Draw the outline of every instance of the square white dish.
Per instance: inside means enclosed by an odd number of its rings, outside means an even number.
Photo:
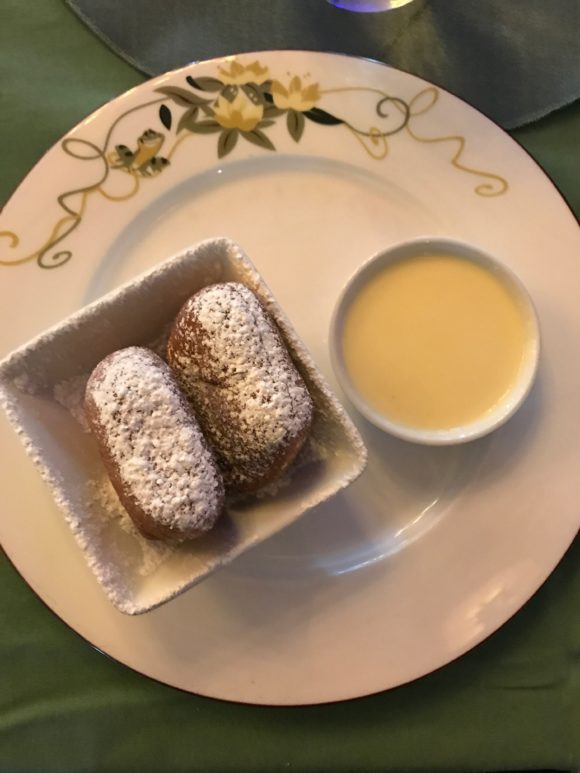
[[[328,386],[254,266],[238,245],[227,238],[206,241],[176,256],[83,309],[21,347],[0,363],[0,402],[72,529],[86,560],[111,602],[124,614],[140,614],[161,605],[206,578],[213,571],[284,528],[306,512],[351,483],[364,469],[367,452],[357,430]],[[184,301],[203,286],[221,281],[239,281],[252,289],[275,320],[315,403],[315,417],[309,442],[293,467],[278,485],[253,496],[227,502],[225,512],[212,532],[196,541],[177,546],[153,542],[140,535],[121,506],[109,482],[93,439],[83,424],[82,403],[86,379],[98,362],[110,352],[130,345],[163,346],[163,336]]]

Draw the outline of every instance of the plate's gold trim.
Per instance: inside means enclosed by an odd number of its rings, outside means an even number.
[[[81,224],[90,195],[97,193],[112,202],[126,201],[138,193],[143,179],[154,178],[164,171],[185,139],[198,135],[215,135],[217,159],[221,159],[233,153],[241,139],[268,152],[277,150],[267,130],[280,121],[285,121],[286,129],[293,142],[300,143],[309,123],[330,129],[346,129],[372,159],[381,160],[389,155],[389,138],[404,132],[415,141],[423,144],[448,143],[453,150],[449,163],[459,171],[481,178],[473,190],[478,196],[499,196],[508,190],[508,182],[500,175],[468,166],[463,159],[467,141],[463,135],[429,136],[416,132],[415,119],[431,110],[439,99],[439,90],[433,86],[423,89],[409,101],[372,87],[353,86],[322,89],[310,76],[288,73],[285,78],[272,79],[268,67],[255,60],[247,64],[233,57],[217,67],[216,77],[186,77],[181,85],[163,85],[154,90],[160,95],[119,114],[109,127],[102,147],[82,138],[65,138],[60,145],[66,154],[80,161],[102,161],[101,177],[93,184],[65,192],[57,197],[57,203],[65,214],[56,222],[44,243],[33,252],[18,258],[0,258],[0,266],[19,266],[35,260],[40,268],[55,268],[64,265],[73,256],[70,250],[56,249]],[[348,93],[373,95],[375,122],[367,127],[320,107],[326,95]],[[114,130],[128,115],[158,104],[158,119],[164,131],[147,128],[130,146],[119,144],[109,151],[109,144]],[[123,194],[112,193],[105,186],[111,172],[128,174],[133,182]],[[9,250],[17,249],[21,240],[14,231],[0,231],[0,239],[7,240]]]
[[[482,196],[496,196],[505,193],[508,188],[508,181],[499,175],[469,167],[461,161],[466,145],[466,139],[461,135],[452,135],[440,137],[427,137],[418,135],[414,130],[410,119],[405,127],[408,134],[416,141],[422,143],[452,143],[455,147],[455,151],[449,162],[459,170],[479,177],[485,180],[475,187],[475,193]],[[439,98],[439,90],[434,87],[428,87],[416,95],[409,104],[411,118],[425,113],[435,105]],[[421,106],[420,100],[424,100],[425,104]]]

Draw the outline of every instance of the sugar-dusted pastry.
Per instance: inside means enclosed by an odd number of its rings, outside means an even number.
[[[279,478],[298,454],[308,435],[312,421],[313,403],[305,384],[292,361],[275,323],[251,290],[241,284],[231,282],[208,286],[194,295],[184,304],[175,321],[168,341],[167,358],[185,392],[190,398],[200,425],[215,451],[227,488],[239,491],[253,491]]]
[[[114,352],[101,361],[90,375],[85,394],[85,411],[91,429],[97,440],[102,458],[113,485],[123,505],[141,532],[149,537],[182,541],[196,537],[210,530],[223,510],[224,490],[221,474],[187,400],[180,390],[173,374],[167,364],[149,349],[131,347]]]

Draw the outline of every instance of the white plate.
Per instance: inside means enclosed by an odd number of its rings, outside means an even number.
[[[332,55],[295,52],[267,52],[194,65],[145,83],[95,112],[49,152],[21,185],[0,216],[0,261],[20,263],[1,267],[0,301],[5,322],[0,331],[0,355],[162,259],[203,238],[224,234],[238,241],[251,256],[330,381],[328,326],[333,305],[346,278],[372,253],[405,239],[431,235],[467,240],[504,260],[524,282],[536,303],[544,340],[538,383],[521,411],[497,433],[464,447],[427,448],[390,439],[359,420],[371,454],[367,472],[343,494],[164,608],[139,618],[127,618],[114,610],[85,566],[65,523],[4,419],[0,428],[0,447],[4,461],[1,537],[5,550],[25,579],[58,615],[101,650],[149,676],[193,692],[238,701],[281,704],[313,703],[354,697],[399,685],[441,666],[477,644],[515,613],[553,570],[579,526],[580,410],[580,233],[572,215],[551,183],[525,152],[490,121],[458,99],[410,75],[371,62]],[[243,125],[247,133],[205,132],[175,131],[190,102],[207,98],[195,119],[209,121],[218,93],[193,89],[186,76],[236,81],[216,105],[221,123]],[[265,117],[263,101],[278,108]],[[157,89],[180,88],[172,97]],[[222,88],[214,81],[204,81],[204,88]]]

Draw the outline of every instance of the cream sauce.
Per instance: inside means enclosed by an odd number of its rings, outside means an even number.
[[[516,380],[524,359],[528,329],[528,313],[508,283],[491,271],[472,261],[451,255],[430,255],[401,260],[387,266],[364,285],[347,309],[342,340],[345,363],[353,384],[373,409],[395,422],[426,429],[447,429],[474,421],[496,406]]]

